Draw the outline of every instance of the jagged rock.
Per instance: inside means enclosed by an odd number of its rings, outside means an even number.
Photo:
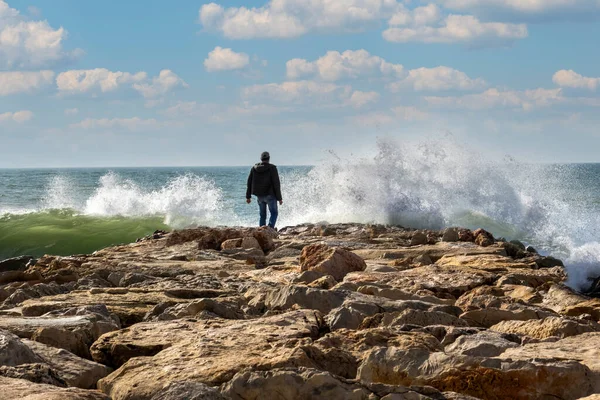
[[[449,326],[469,326],[465,321],[445,312],[433,311],[423,311],[411,309],[408,309],[401,312],[391,313],[385,313],[381,322],[382,325],[387,326],[418,325],[416,326],[444,325]]]
[[[546,317],[548,318],[538,320],[516,321],[518,320],[500,322],[490,327],[490,330],[499,332],[520,334],[539,339],[546,339],[552,337],[561,337],[561,338],[579,335],[589,332],[600,332],[600,325],[594,322],[582,323],[558,317]]]
[[[473,232],[474,240],[476,244],[483,247],[487,247],[490,246],[495,243],[495,239],[492,234],[482,229],[477,229],[477,230]]]
[[[35,261],[34,256],[22,256],[6,259],[0,262],[0,272],[15,271],[25,271],[30,264]]]
[[[297,370],[276,370],[261,372],[240,372],[229,382],[223,388],[223,394],[233,400],[256,400],[267,399],[290,400],[303,399],[326,400],[346,399],[351,400],[368,400],[373,398],[372,393],[359,384],[347,382],[326,372],[310,369],[301,369]]]
[[[35,383],[52,385],[59,387],[67,387],[67,384],[52,368],[45,364],[23,364],[16,366],[0,366],[0,376],[9,378],[22,379]]]
[[[412,237],[410,241],[410,245],[413,246],[424,245],[428,244],[428,239],[427,234],[426,234],[422,232],[416,232]]]
[[[37,384],[27,380],[22,379],[8,378],[0,376],[0,387],[3,400],[111,400],[110,397],[98,392],[76,388],[60,388],[56,386],[44,384]]]
[[[344,302],[346,295],[341,292],[311,288],[304,286],[288,286],[273,291],[267,294],[264,300],[265,306],[270,309],[281,310],[288,310],[295,306],[300,308],[307,309],[317,310],[321,312],[326,313],[339,306]]]
[[[242,239],[241,247],[245,249],[258,249],[262,250],[261,246],[258,241],[257,239],[252,236],[247,236]]]
[[[108,375],[112,370],[105,366],[79,357],[72,353],[65,350],[52,347],[33,341],[23,339],[23,343],[28,347],[58,374],[58,375],[69,387],[76,387],[84,389],[94,389],[98,380]]]
[[[445,242],[458,242],[460,238],[459,237],[459,232],[458,228],[448,228],[443,231],[442,241]]]
[[[41,363],[44,361],[37,355],[15,335],[6,331],[0,330],[0,366],[16,366],[24,364],[32,364]]]
[[[118,368],[131,358],[136,357],[150,357],[175,344],[184,340],[194,333],[194,323],[183,320],[176,321],[164,321],[149,323],[143,323],[137,324],[125,329],[108,333],[100,337],[90,348],[90,352],[95,362],[114,368]]]
[[[469,325],[474,326],[489,328],[503,321],[512,321],[516,320],[520,321],[535,320],[540,320],[555,315],[551,312],[549,312],[542,309],[536,309],[524,306],[516,309],[502,309],[489,307],[489,308],[467,311],[459,317],[469,323]]]
[[[242,238],[238,238],[234,239],[231,239],[224,241],[221,245],[222,250],[229,250],[242,247]]]
[[[531,343],[520,347],[508,349],[498,358],[509,360],[522,360],[526,361],[536,359],[543,357],[548,359],[567,360],[574,360],[586,366],[589,370],[590,379],[593,385],[593,390],[589,393],[580,396],[582,396],[593,393],[600,393],[600,348],[598,344],[600,341],[600,333],[585,333],[580,335],[568,337],[554,342]],[[575,388],[586,383],[579,380],[573,380],[571,381],[564,381],[567,388]],[[573,398],[575,393],[568,397]]]
[[[132,358],[109,376],[99,381],[98,387],[115,400],[146,398],[169,383],[191,380],[213,386],[230,381],[235,374],[247,368],[258,370],[291,367],[314,367],[314,362],[303,352],[298,350],[294,344],[298,344],[308,339],[316,339],[321,329],[321,318],[316,311],[295,311],[289,313],[247,321],[201,321],[196,324],[192,333],[184,340],[174,344],[152,357],[140,357]]]
[[[519,347],[521,343],[516,343],[505,338],[507,336],[499,333],[483,331],[472,335],[463,335],[459,337],[450,345],[445,348],[445,352],[450,354],[471,356],[476,357],[494,357],[503,353],[506,349]]]
[[[317,244],[307,246],[302,250],[302,254],[300,258],[301,270],[303,271],[314,270],[332,276],[338,281],[342,281],[345,275],[350,272],[365,270],[366,264],[362,258],[347,250],[339,248],[332,248],[326,245]]]
[[[222,396],[220,391],[215,388],[210,387],[201,383],[191,382],[177,382],[170,384],[153,395],[150,400],[226,400],[226,397]]]
[[[550,256],[545,256],[547,257],[542,257],[535,260],[536,265],[540,268],[547,268],[560,267],[564,267],[564,265],[562,261]]]
[[[334,287],[339,283],[330,275],[326,275],[315,280],[308,284],[309,287],[317,288],[322,289],[330,289]]]

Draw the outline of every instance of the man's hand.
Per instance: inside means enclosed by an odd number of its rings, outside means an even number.
[[[249,198],[246,199],[247,204],[250,204],[251,203],[251,199]]]
[[[281,199],[279,202],[279,205],[282,205],[283,203],[283,202]]]

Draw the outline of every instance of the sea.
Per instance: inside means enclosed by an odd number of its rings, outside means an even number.
[[[551,255],[564,260],[569,275],[568,284],[576,290],[587,290],[591,279],[600,276],[600,164],[536,164],[507,157],[501,161],[489,160],[481,154],[455,144],[433,141],[411,145],[380,141],[376,151],[367,156],[341,157],[332,152],[320,163],[310,166],[279,166],[284,203],[280,208],[278,227],[308,223],[335,223],[346,222],[390,224],[422,229],[438,229],[455,226],[486,229],[498,237],[519,240],[534,247],[542,254]],[[233,167],[70,168],[66,169],[0,169],[0,260],[21,255],[40,256],[44,254],[65,255],[86,254],[107,246],[132,242],[159,229],[167,230],[198,226],[258,226],[257,202],[245,203],[246,180],[251,166]]]

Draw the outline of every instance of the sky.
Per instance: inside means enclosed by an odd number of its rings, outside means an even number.
[[[526,162],[600,162],[600,0],[347,0],[175,1],[0,0],[0,168],[247,165],[256,162],[262,150],[270,151],[275,164],[296,165],[315,164],[332,152],[343,157],[364,157],[374,152],[379,139],[391,139],[398,143],[450,138],[493,160],[509,157]]]

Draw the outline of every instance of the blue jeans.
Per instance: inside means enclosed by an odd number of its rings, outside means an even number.
[[[272,195],[268,195],[266,196],[258,196],[257,200],[259,207],[260,217],[259,226],[266,226],[267,209],[267,205],[270,213],[269,226],[274,229],[278,214],[278,210],[277,199]]]

